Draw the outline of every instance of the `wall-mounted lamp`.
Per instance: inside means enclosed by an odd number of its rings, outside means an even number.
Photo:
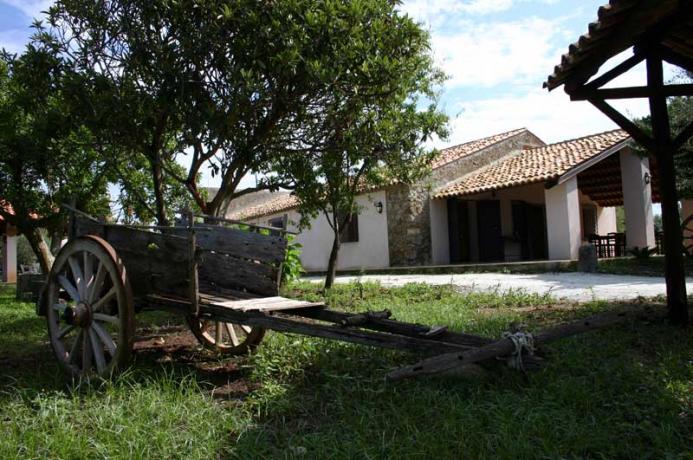
[[[382,214],[383,212],[383,206],[384,208],[382,201],[377,201],[379,202],[374,202],[374,205],[378,214]]]
[[[651,183],[651,177],[649,172],[645,172],[645,173],[643,178],[646,185]]]

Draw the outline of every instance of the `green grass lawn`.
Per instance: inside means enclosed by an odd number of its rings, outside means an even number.
[[[174,320],[156,313],[138,316],[143,343],[130,370],[108,383],[67,388],[52,357],[43,323],[30,304],[14,302],[13,292],[5,287],[0,294],[0,458],[340,458],[693,458],[693,333],[670,327],[663,321],[633,322],[554,343],[546,368],[527,377],[494,364],[485,375],[472,378],[444,377],[389,383],[382,378],[389,369],[415,361],[412,355],[322,340],[271,333],[254,356],[226,360],[183,342]],[[512,321],[521,321],[535,329],[601,311],[631,307],[597,302],[579,306],[554,303],[550,298],[513,292],[502,296],[491,294],[456,294],[451,288],[414,285],[392,290],[369,284],[336,287],[329,299],[331,306],[349,311],[391,309],[397,319],[445,326],[498,338]],[[286,294],[313,299],[321,297],[314,286],[297,284]]]

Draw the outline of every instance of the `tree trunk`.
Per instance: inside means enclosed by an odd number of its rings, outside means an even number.
[[[328,264],[326,277],[324,286],[326,290],[332,288],[336,275],[338,253],[341,245],[339,228],[337,224],[335,224],[334,235],[334,239],[332,249],[330,253]]]
[[[49,273],[52,267],[54,261],[54,257],[42,234],[38,228],[34,228],[24,233],[30,245],[40,264],[42,272],[45,274]]]
[[[156,212],[158,225],[165,226],[169,225],[169,223],[166,214],[163,186],[163,175],[159,155],[155,155],[151,164],[152,168],[152,175],[155,198]]]

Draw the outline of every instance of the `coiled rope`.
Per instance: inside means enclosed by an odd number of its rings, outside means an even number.
[[[534,339],[533,335],[530,333],[522,331],[517,331],[515,332],[504,332],[502,336],[512,341],[515,348],[511,355],[508,357],[507,362],[508,366],[517,370],[525,371],[523,356],[526,355],[533,355],[535,350]]]

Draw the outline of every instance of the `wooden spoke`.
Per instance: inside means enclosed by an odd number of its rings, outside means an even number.
[[[68,294],[72,299],[73,301],[78,302],[80,301],[80,296],[77,290],[67,278],[67,277],[63,275],[58,275],[58,281],[63,288]]]
[[[202,320],[191,317],[187,318],[191,330],[201,344],[207,348],[228,354],[244,354],[253,349],[261,342],[264,336],[265,330],[259,327],[252,327],[229,323],[211,321],[207,319]]]
[[[77,353],[83,341],[83,337],[84,333],[82,329],[81,328],[78,334],[75,338],[74,342],[71,348],[68,356],[69,362],[76,364],[75,358],[77,357]]]
[[[60,330],[60,332],[57,338],[61,339],[64,337],[75,328],[75,326],[69,325]]]
[[[91,347],[95,363],[96,363],[97,371],[100,374],[102,374],[106,368],[106,363],[105,358],[102,347],[98,340],[97,335],[93,328],[89,328],[88,333]]]
[[[84,296],[85,300],[89,300],[89,295],[90,287],[93,282],[93,278],[94,274],[93,269],[93,259],[87,251],[83,251],[83,261],[84,271],[83,273],[85,281]]]
[[[104,346],[111,356],[114,356],[116,352],[116,345],[111,337],[108,333],[99,323],[93,322],[91,326]]]
[[[112,287],[104,296],[92,304],[92,311],[96,312],[100,311],[104,305],[108,304],[108,303],[116,297],[117,291],[115,287]]]
[[[228,323],[224,323],[228,335],[231,342],[234,346],[238,346],[240,344],[240,340],[236,334],[233,324]]]
[[[88,373],[91,367],[93,354],[88,333],[83,333],[82,336],[83,337],[82,344],[82,373]]]
[[[93,316],[94,320],[111,323],[112,324],[119,325],[120,321],[118,317],[101,313],[94,313]]]
[[[107,273],[107,271],[104,264],[99,264],[95,277],[90,287],[88,295],[88,302],[93,303],[96,297],[99,293],[102,286]]]
[[[222,323],[220,322],[216,322],[215,325],[215,342],[217,346],[221,345],[223,336]]]
[[[73,278],[76,285],[80,300],[85,299],[86,289],[86,284],[82,270],[76,257],[68,257],[68,262],[73,275]]]
[[[126,364],[130,356],[134,331],[134,309],[132,303],[132,295],[123,266],[112,247],[100,238],[91,236],[74,239],[61,249],[54,262],[45,292],[47,305],[52,305],[45,311],[51,346],[61,367],[73,378],[97,376],[108,377],[117,369]],[[64,303],[60,298],[62,290],[66,292],[75,303],[84,303],[80,308],[80,327],[65,322],[70,319],[61,313],[73,302]],[[106,285],[108,290],[103,294]]]

